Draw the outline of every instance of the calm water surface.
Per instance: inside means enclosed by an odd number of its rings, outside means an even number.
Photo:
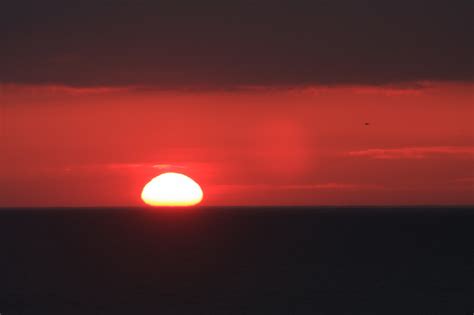
[[[474,310],[474,210],[467,208],[198,208],[185,210],[163,211],[138,208],[36,209],[0,209],[0,313],[4,315],[25,314],[295,314],[471,314]]]

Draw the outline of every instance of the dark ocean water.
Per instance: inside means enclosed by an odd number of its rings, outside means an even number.
[[[0,313],[4,315],[25,314],[315,314],[471,314],[474,310],[474,210],[466,208],[335,208],[201,208],[163,211],[137,208],[43,209],[0,210]]]

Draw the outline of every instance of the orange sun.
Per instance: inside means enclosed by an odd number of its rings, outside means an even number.
[[[147,204],[153,206],[190,206],[195,205],[201,202],[203,198],[203,192],[200,186],[191,178],[185,175],[178,173],[169,172],[160,175],[154,178],[144,186],[141,195],[142,200]]]

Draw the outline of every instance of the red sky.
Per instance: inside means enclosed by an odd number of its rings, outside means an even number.
[[[204,205],[246,205],[429,204],[474,204],[474,126],[473,85],[468,83],[433,83],[421,84],[352,86],[284,88],[270,87],[215,90],[200,92],[175,89],[168,91],[132,87],[106,88],[82,88],[57,85],[36,85],[4,84],[0,86],[1,122],[0,206],[125,206],[141,204],[140,191],[148,180],[164,171],[175,171],[187,174],[201,184],[205,194]]]

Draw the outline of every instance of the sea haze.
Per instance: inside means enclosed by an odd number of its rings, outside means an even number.
[[[189,209],[109,208],[31,209],[0,209],[0,311],[1,315],[30,314],[321,314],[471,314],[474,310],[474,211],[466,207],[449,208],[445,207],[387,208],[368,207],[346,208],[335,207],[291,208],[198,208]]]

